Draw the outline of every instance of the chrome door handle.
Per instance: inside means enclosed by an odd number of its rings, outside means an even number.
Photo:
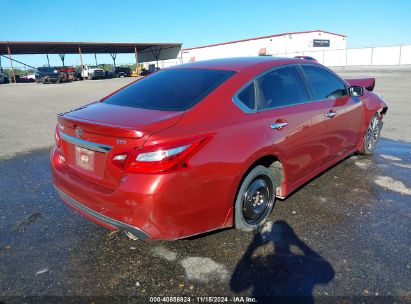
[[[288,123],[286,122],[282,122],[280,123],[275,123],[271,125],[271,128],[274,129],[280,129],[288,125]]]
[[[329,112],[325,114],[324,113],[325,117],[330,118],[332,118],[338,114],[335,112],[330,112],[332,111]]]

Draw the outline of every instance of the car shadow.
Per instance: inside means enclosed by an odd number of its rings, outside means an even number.
[[[298,237],[292,228],[285,221],[277,221],[272,224],[267,225],[260,233],[256,233],[252,241],[248,247],[243,257],[239,262],[236,267],[231,278],[230,284],[231,290],[237,293],[242,293],[251,288],[251,294],[258,302],[305,303],[313,303],[313,289],[318,284],[326,284],[334,278],[335,273],[330,263],[313,250]]]

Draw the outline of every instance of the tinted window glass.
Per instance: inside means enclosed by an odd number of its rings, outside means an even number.
[[[37,69],[41,72],[47,72],[45,73],[50,72],[54,72],[55,69],[51,67],[40,67]]]
[[[238,99],[245,105],[250,109],[255,109],[255,96],[254,83],[249,84],[244,90],[242,90],[240,94],[237,95]]]
[[[308,102],[309,98],[307,91],[298,71],[295,67],[286,67],[274,71],[266,75],[259,79],[260,88],[261,92],[260,97],[260,109],[285,106]]]
[[[302,66],[314,95],[315,99],[318,100],[341,97],[342,96],[347,95],[347,91],[343,82],[334,75],[328,71],[324,69],[313,66]]]
[[[105,103],[123,106],[158,110],[173,111],[181,111],[189,109],[202,99],[223,82],[236,72],[231,71],[190,69],[171,69],[169,70],[162,70],[143,79],[123,89],[106,99]]]

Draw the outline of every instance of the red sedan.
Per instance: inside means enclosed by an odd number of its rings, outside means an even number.
[[[273,208],[276,198],[284,198],[299,187],[337,162],[356,152],[370,154],[376,148],[387,106],[381,98],[372,92],[375,79],[357,79],[345,81],[324,66],[298,59],[258,57],[214,60],[192,63],[165,69],[133,83],[96,102],[59,115],[55,135],[56,144],[51,151],[52,179],[59,194],[66,203],[90,219],[110,229],[122,229],[131,237],[141,239],[178,239],[216,229],[233,226],[244,231],[256,230],[266,220]]]

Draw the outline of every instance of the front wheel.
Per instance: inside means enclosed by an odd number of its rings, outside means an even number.
[[[363,144],[360,150],[360,154],[368,155],[372,154],[375,150],[377,146],[380,137],[380,133],[382,128],[382,124],[381,117],[379,113],[375,113],[375,114],[372,118],[369,124],[366,134],[364,135]]]
[[[275,201],[274,175],[270,169],[263,166],[257,166],[251,170],[242,183],[239,190],[235,203],[235,227],[240,230],[245,231],[252,231],[259,228],[266,220],[272,211]]]

